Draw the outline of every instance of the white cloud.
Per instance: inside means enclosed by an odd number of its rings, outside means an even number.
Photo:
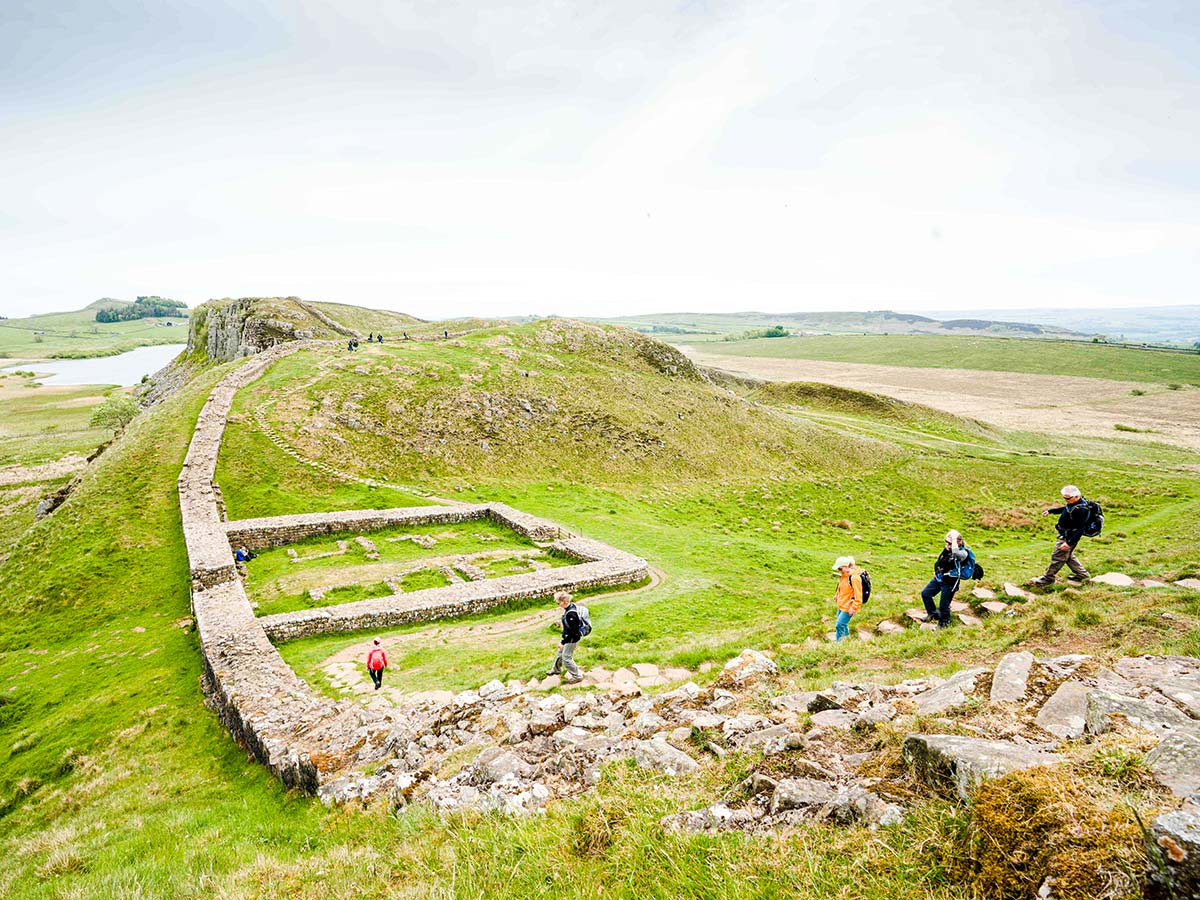
[[[10,52],[0,102],[0,251],[7,279],[0,309],[8,314],[81,305],[97,296],[157,292],[196,302],[211,296],[285,293],[401,308],[423,316],[549,312],[588,315],[657,309],[942,308],[1195,302],[1200,183],[1194,150],[1200,137],[1200,75],[1178,31],[1156,46],[1140,36],[1157,21],[1176,24],[1187,9],[1096,11],[1070,4],[947,0],[699,6],[628,4],[237,4],[204,10],[163,4],[151,21],[129,0],[101,22],[83,2],[53,30],[38,24],[47,4],[32,7],[0,39]],[[175,28],[188,35],[178,56],[168,53]],[[60,62],[41,70],[28,62],[49,56]]]

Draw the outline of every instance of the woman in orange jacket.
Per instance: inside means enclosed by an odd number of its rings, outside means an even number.
[[[832,568],[834,572],[841,573],[834,599],[838,610],[836,622],[836,640],[840,641],[849,635],[849,624],[851,617],[860,610],[863,604],[862,570],[855,563],[853,557],[843,556],[837,558]]]

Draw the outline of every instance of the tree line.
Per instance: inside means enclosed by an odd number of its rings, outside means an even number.
[[[187,312],[186,304],[180,301],[156,296],[138,296],[135,302],[127,305],[102,308],[96,312],[95,320],[102,323],[134,320],[143,318],[177,316],[186,318]]]

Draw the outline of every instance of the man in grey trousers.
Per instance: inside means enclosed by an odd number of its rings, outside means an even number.
[[[562,639],[553,666],[546,675],[560,675],[565,667],[567,677],[565,684],[575,684],[582,681],[582,674],[572,658],[582,636],[582,625],[580,616],[570,594],[564,591],[560,591],[555,594],[555,602],[563,611],[561,619],[562,629]]]
[[[1043,575],[1028,582],[1032,586],[1048,586],[1055,582],[1058,571],[1065,565],[1071,570],[1070,581],[1083,582],[1089,579],[1090,575],[1083,563],[1075,554],[1075,550],[1088,524],[1091,513],[1078,487],[1066,484],[1061,491],[1065,505],[1044,510],[1042,516],[1059,515],[1056,527],[1058,535],[1050,564]]]

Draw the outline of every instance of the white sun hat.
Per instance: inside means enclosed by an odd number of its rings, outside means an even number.
[[[833,571],[838,571],[843,567],[853,566],[855,563],[854,558],[850,556],[842,556],[837,558],[832,568]]]

